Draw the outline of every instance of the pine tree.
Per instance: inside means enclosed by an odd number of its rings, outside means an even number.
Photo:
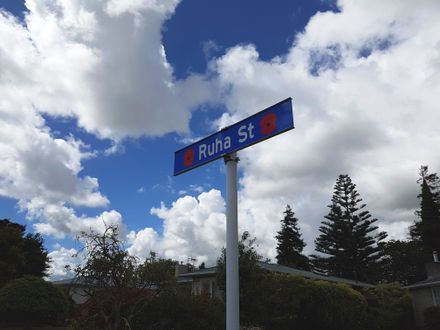
[[[372,219],[369,211],[364,209],[367,204],[360,204],[362,201],[359,194],[356,190],[356,186],[348,175],[340,175],[336,182],[329,212],[319,229],[321,235],[315,240],[316,250],[324,255],[319,256],[313,255],[313,262],[316,269],[329,274],[361,281],[366,281],[373,282],[380,278],[380,260],[382,256],[379,244],[387,235],[385,232],[377,232],[377,226],[373,225],[378,219]]]
[[[276,237],[278,242],[276,250],[277,250],[277,255],[276,257],[278,264],[305,270],[309,270],[309,261],[307,257],[301,254],[305,246],[306,245],[301,237],[298,226],[298,220],[288,204],[284,213],[284,217],[281,221],[282,226]]]
[[[430,260],[434,250],[440,253],[440,179],[436,173],[430,174],[429,175],[427,166],[422,166],[420,170],[420,177],[418,181],[421,187],[421,193],[417,196],[420,200],[420,209],[416,213],[420,220],[415,222],[410,231],[411,237],[422,244],[425,255],[425,259]]]

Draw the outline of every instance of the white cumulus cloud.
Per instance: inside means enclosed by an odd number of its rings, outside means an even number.
[[[20,202],[20,207],[27,211],[27,217],[35,221],[33,226],[37,232],[47,235],[53,236],[60,239],[65,238],[67,234],[71,237],[76,237],[82,232],[86,232],[93,231],[99,233],[103,233],[106,227],[113,225],[119,227],[122,237],[126,234],[126,229],[121,214],[115,210],[105,211],[96,217],[78,216],[73,208],[66,206],[62,203],[54,204],[48,204],[45,200],[36,198],[29,202]]]
[[[178,199],[169,207],[163,204],[158,208],[151,208],[151,214],[155,215],[163,220],[163,232],[161,236],[152,228],[146,228],[137,232],[132,232],[128,235],[130,244],[129,252],[142,258],[148,256],[149,252],[153,251],[164,257],[187,262],[187,258],[196,258],[198,263],[209,261],[211,264],[215,263],[216,258],[220,255],[221,247],[225,245],[225,203],[219,190],[211,189],[210,191],[201,193],[197,197],[185,196]]]
[[[26,4],[29,10],[25,20],[26,26],[22,28],[27,37],[27,47],[33,59],[28,65],[33,67],[31,79],[39,83],[32,86],[35,91],[32,101],[38,110],[53,115],[75,117],[78,121],[78,125],[99,136],[118,140],[130,136],[136,137],[142,135],[157,136],[169,132],[187,132],[192,107],[205,100],[210,91],[201,76],[192,76],[184,81],[178,81],[174,78],[172,68],[167,61],[165,51],[161,42],[161,28],[164,21],[173,13],[178,1],[162,1],[144,0],[140,1],[28,0]]]
[[[52,281],[53,280],[67,278],[71,278],[75,275],[71,270],[78,265],[80,261],[77,250],[73,248],[68,249],[57,244],[55,247],[48,255],[51,261],[49,271],[48,269],[48,274]],[[67,269],[66,266],[70,266]]]

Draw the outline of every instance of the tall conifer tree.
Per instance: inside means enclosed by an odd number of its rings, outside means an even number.
[[[410,232],[413,239],[420,242],[422,244],[426,259],[431,260],[433,251],[440,253],[440,179],[436,173],[428,174],[428,166],[422,166],[420,170],[420,177],[418,181],[421,187],[421,192],[418,196],[420,203],[420,209],[416,213],[420,220],[413,225]]]
[[[309,261],[307,257],[301,254],[303,249],[306,245],[301,237],[301,235],[298,226],[298,220],[288,204],[284,213],[284,217],[281,221],[282,226],[276,237],[278,242],[276,250],[277,250],[277,257],[278,264],[305,270],[309,270]]]
[[[388,235],[384,232],[377,232],[377,226],[373,225],[378,219],[372,219],[369,211],[364,209],[367,204],[361,204],[362,200],[359,194],[356,190],[356,186],[348,175],[340,175],[336,182],[329,212],[319,229],[321,235],[315,240],[316,250],[323,255],[313,255],[313,262],[316,269],[332,275],[348,278],[361,281],[373,282],[380,279],[380,268],[381,250],[378,244]]]

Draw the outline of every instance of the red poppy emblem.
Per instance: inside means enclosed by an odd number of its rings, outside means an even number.
[[[186,166],[187,167],[192,165],[195,157],[195,154],[194,149],[189,149],[184,153],[183,160],[184,166]]]
[[[260,132],[265,135],[269,134],[276,130],[276,115],[273,113],[267,113],[260,121]]]

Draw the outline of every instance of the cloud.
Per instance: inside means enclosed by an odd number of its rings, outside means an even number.
[[[187,133],[192,108],[219,95],[230,112],[217,120],[219,128],[243,118],[289,96],[293,96],[296,129],[240,152],[242,175],[240,182],[240,230],[249,230],[258,240],[265,255],[274,257],[275,235],[286,204],[291,204],[299,219],[310,253],[320,222],[327,211],[336,177],[342,173],[350,174],[374,217],[378,217],[382,228],[388,228],[397,238],[404,234],[397,227],[411,222],[417,203],[417,175],[419,166],[427,163],[434,172],[440,168],[440,160],[432,150],[440,141],[437,124],[440,120],[437,96],[440,85],[440,3],[435,0],[389,2],[365,0],[342,0],[338,2],[339,12],[316,13],[286,53],[267,61],[260,60],[256,45],[242,45],[231,48],[222,56],[212,60],[207,76],[193,75],[184,80],[176,80],[161,40],[162,24],[173,14],[178,0],[94,0],[26,0],[28,10],[23,23],[0,11],[0,187],[0,195],[17,199],[21,208],[35,221],[35,228],[43,233],[56,236],[73,235],[84,228],[99,228],[102,218],[122,225],[122,216],[116,211],[106,211],[97,217],[77,216],[74,208],[79,206],[96,207],[109,206],[109,201],[99,189],[99,180],[83,173],[83,161],[98,154],[75,136],[55,137],[44,117],[73,119],[80,128],[101,138],[110,139],[112,144],[107,153],[118,152],[125,137],[160,136],[169,132]],[[131,252],[144,256],[146,249],[154,249],[168,257],[197,256],[202,261],[215,259],[224,241],[224,202],[217,190],[211,190],[196,197],[183,196],[168,207],[153,208],[150,212],[164,220],[163,237],[151,228],[129,233]],[[171,178],[164,189],[175,191]]]
[[[62,200],[77,206],[87,206],[92,207],[108,205],[108,199],[98,191],[99,187],[98,180],[92,177],[79,175],[82,169],[81,161],[93,156],[82,142],[70,137],[66,139],[53,138],[47,127],[33,127],[32,123],[26,126],[4,120],[0,122],[0,127],[3,133],[0,139],[0,150],[2,162],[0,166],[0,179],[1,183],[0,195],[6,196],[22,200],[29,200],[42,197],[49,202]]]
[[[123,238],[126,233],[126,228],[123,222],[122,215],[118,212],[114,210],[106,211],[95,217],[77,216],[74,209],[66,206],[61,202],[57,204],[49,204],[43,199],[36,198],[28,202],[21,201],[19,204],[21,208],[27,212],[27,217],[36,222],[32,225],[36,231],[45,235],[52,236],[59,239],[63,239],[68,235],[73,238],[83,232],[96,231],[94,232],[103,233],[106,227],[110,225],[115,225],[119,227]]]
[[[211,59],[213,54],[216,53],[220,52],[222,49],[222,47],[217,44],[214,40],[209,40],[202,43],[202,49],[205,56],[206,60],[210,60]]]
[[[78,252],[77,250],[73,248],[67,249],[57,244],[54,248],[48,255],[51,261],[50,266],[48,273],[51,280],[57,280],[65,278],[73,278],[74,274],[71,269],[78,265],[80,260],[77,256]],[[70,266],[70,270],[65,267]]]
[[[179,198],[168,208],[163,204],[158,208],[151,208],[151,214],[163,219],[163,233],[161,236],[152,228],[146,228],[136,232],[131,232],[128,236],[130,245],[128,249],[129,252],[141,258],[145,258],[151,250],[164,257],[183,261],[187,261],[188,257],[196,258],[198,263],[209,261],[212,265],[219,255],[221,247],[225,245],[225,203],[219,190],[211,189],[210,191],[199,194],[197,198],[189,196]]]
[[[409,238],[409,225],[413,224],[406,221],[394,221],[396,222],[386,223],[383,222],[379,224],[379,230],[382,231],[389,233],[388,238],[387,236],[386,240],[400,240]]]
[[[190,183],[189,188],[191,191],[199,193],[199,194],[203,192],[204,190],[204,188],[202,186],[194,184],[191,184]]]
[[[416,197],[419,189],[416,183],[419,166],[428,163],[434,172],[439,170],[440,162],[432,149],[440,140],[437,123],[440,119],[435,98],[440,88],[440,47],[439,24],[440,4],[436,1],[413,2],[353,1],[338,1],[339,12],[318,13],[312,17],[302,33],[298,35],[287,53],[268,61],[260,60],[256,45],[242,45],[231,48],[211,65],[217,77],[227,108],[232,111],[217,120],[218,128],[250,115],[289,96],[293,97],[296,128],[292,131],[240,152],[242,175],[240,182],[240,228],[251,232],[261,243],[260,249],[267,256],[274,257],[276,232],[286,204],[291,204],[300,221],[300,225],[307,243],[306,253],[312,252],[319,225],[328,210],[333,186],[338,175],[348,173],[353,179],[372,216],[379,218],[381,229],[388,229],[392,238],[407,238],[401,227],[412,223],[418,203]]]
[[[169,14],[173,12],[180,0],[109,0],[105,8],[108,13],[113,16],[117,16],[125,13],[138,14],[145,10],[150,10],[162,14]]]
[[[42,115],[35,109],[33,95],[37,90],[38,81],[34,75],[38,70],[38,65],[33,66],[36,56],[33,46],[29,39],[29,33],[12,17],[0,11],[0,91],[1,97],[0,104],[0,129],[2,133],[0,137],[0,195],[16,199],[23,205],[30,203],[34,205],[39,201],[43,201],[48,204],[67,203],[71,205],[93,207],[108,205],[108,200],[99,190],[99,184],[97,179],[81,173],[83,160],[94,157],[94,152],[81,141],[72,136],[67,136],[63,138],[55,138],[47,125]]]
[[[187,133],[192,109],[212,95],[210,83],[203,77],[194,75],[184,80],[175,79],[161,40],[162,23],[174,13],[179,0],[104,0],[27,0],[25,4],[28,10],[22,22],[0,9],[0,128],[2,132],[0,139],[0,195],[16,199],[28,218],[38,220],[34,227],[43,233],[63,237],[97,222],[95,218],[75,216],[75,207],[106,207],[111,203],[99,189],[98,178],[83,174],[83,161],[90,158],[121,152],[124,138],[144,136],[160,136],[169,132]],[[102,139],[110,139],[111,147],[102,152],[95,150],[73,135],[56,137],[44,118],[69,118],[82,129]],[[102,216],[119,213],[110,210]],[[69,220],[64,224],[63,215]]]
[[[66,1],[56,0],[50,1],[30,0],[25,3],[29,10],[25,19],[26,25],[20,29],[27,37],[27,49],[32,60],[25,60],[25,65],[32,66],[32,70],[28,70],[32,80],[39,83],[29,86],[35,90],[32,96],[33,104],[38,110],[54,116],[76,117],[79,126],[102,138],[110,138],[117,141],[126,137],[151,136],[159,136],[169,132],[187,132],[191,109],[206,99],[210,92],[208,85],[201,76],[191,76],[182,82],[174,79],[172,67],[167,61],[165,51],[161,42],[161,28],[164,21],[173,13],[178,1],[96,1],[74,0]]]
[[[211,63],[210,68],[225,103],[230,112],[222,115],[215,124],[219,129],[248,116],[289,96],[293,97],[296,128],[292,131],[249,148],[240,152],[242,176],[240,180],[239,203],[239,232],[247,230],[257,238],[258,250],[274,260],[276,243],[275,239],[286,204],[290,204],[300,221],[299,225],[307,245],[305,253],[312,253],[319,226],[327,213],[337,175],[347,173],[352,177],[371,214],[378,219],[379,229],[387,231],[390,239],[407,239],[407,228],[414,219],[414,209],[418,207],[416,179],[420,165],[428,163],[435,172],[440,167],[440,163],[430,146],[435,145],[440,139],[436,125],[439,120],[435,97],[440,86],[440,44],[438,15],[440,8],[436,1],[394,3],[378,1],[338,1],[339,12],[317,13],[295,40],[288,52],[268,61],[260,60],[256,45],[240,45],[232,48]],[[132,251],[142,252],[158,246],[167,256],[188,255],[188,242],[193,242],[199,230],[199,222],[190,210],[199,210],[201,203],[192,197],[180,197],[170,208],[164,206],[151,211],[165,220],[163,238],[149,228],[134,234]],[[190,255],[203,255],[212,242],[197,239],[197,244],[192,246]],[[214,228],[206,221],[204,229],[215,233]],[[223,242],[217,241],[213,251],[218,251]],[[172,244],[165,244],[170,236]],[[149,241],[148,245],[142,245],[141,241]],[[208,218],[209,210],[203,216]]]

